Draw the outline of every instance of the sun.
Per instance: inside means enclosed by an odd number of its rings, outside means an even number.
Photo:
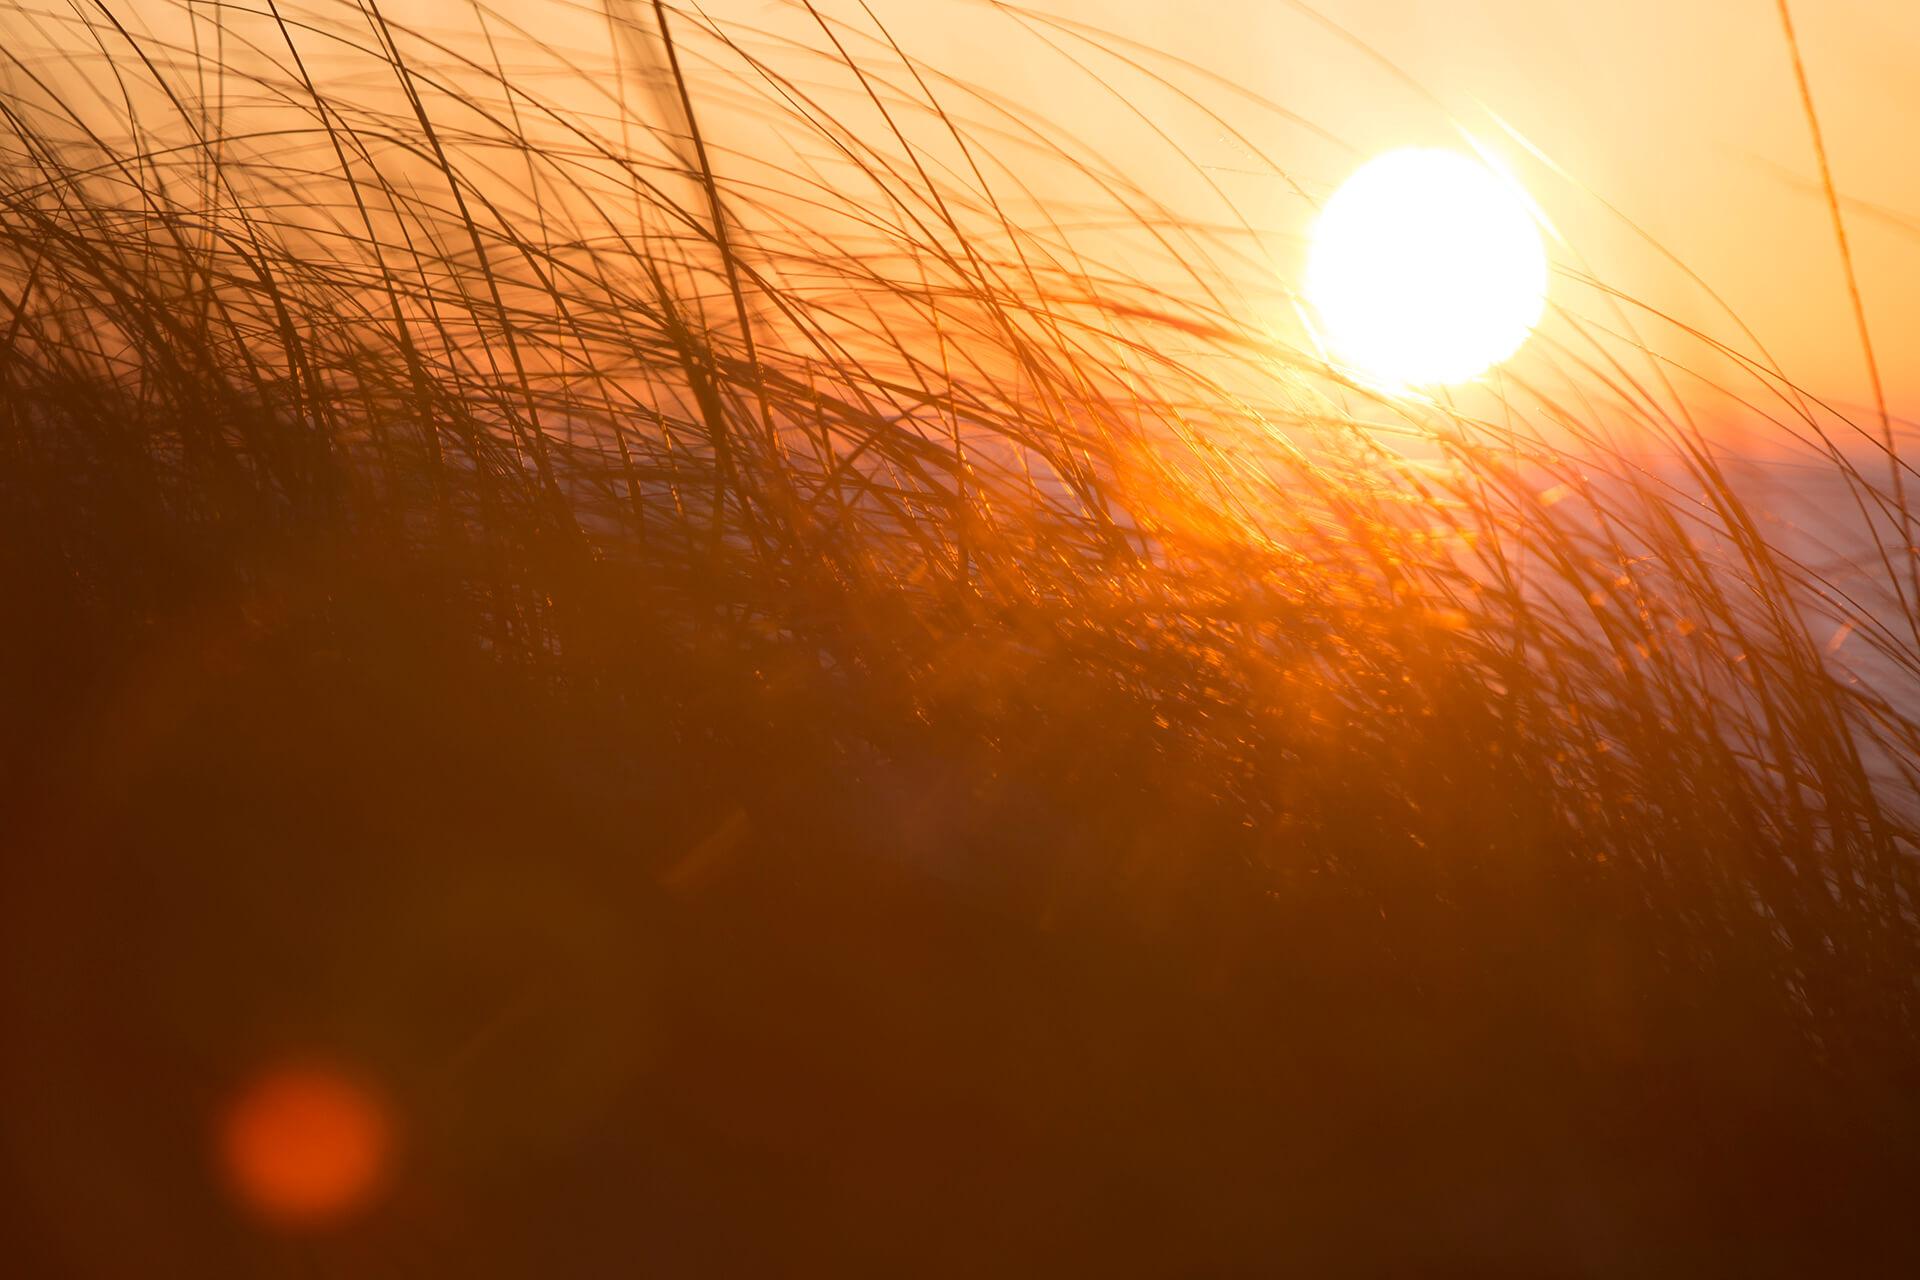
[[[1333,357],[1363,377],[1397,386],[1431,386],[1468,381],[1516,353],[1543,315],[1548,277],[1547,255],[1531,203],[1514,183],[1464,154],[1444,149],[1410,148],[1383,153],[1357,170],[1329,199],[1314,227],[1306,273],[1306,296],[1318,318],[1319,334]]]

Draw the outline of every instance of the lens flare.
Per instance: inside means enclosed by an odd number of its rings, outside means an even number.
[[[1513,183],[1462,153],[1439,149],[1412,148],[1387,152],[1364,165],[1336,191],[1315,223],[1306,274],[1306,295],[1318,317],[1321,337],[1335,358],[1369,380],[1418,387],[1468,381],[1516,353],[1543,314],[1548,278],[1547,254],[1529,200]]]
[[[350,1215],[369,1200],[384,1179],[393,1142],[388,1112],[368,1089],[334,1068],[301,1065],[279,1068],[261,1075],[243,1089],[225,1113],[219,1132],[219,1154],[230,1188],[244,1206],[272,1225],[287,1228],[322,1226]]]

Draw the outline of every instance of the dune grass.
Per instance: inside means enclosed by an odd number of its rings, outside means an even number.
[[[1892,1192],[1871,1133],[1907,1133],[1915,1049],[1920,655],[1899,441],[1828,410],[1755,350],[1696,336],[1699,370],[1633,347],[1667,320],[1568,271],[1593,306],[1487,392],[1435,400],[1369,390],[1275,331],[1249,300],[1250,277],[1285,285],[1270,242],[1248,225],[1199,225],[1128,182],[1127,166],[895,47],[883,26],[785,8],[765,31],[661,3],[568,14],[615,52],[584,64],[530,15],[479,9],[457,35],[360,3],[225,5],[9,9],[0,101],[0,560],[7,584],[5,759],[20,868],[99,835],[91,818],[170,770],[125,690],[177,666],[164,687],[252,689],[284,716],[225,708],[199,745],[246,779],[254,740],[351,790],[373,825],[461,788],[459,760],[523,820],[529,862],[572,838],[666,895],[638,919],[717,910],[763,940],[684,940],[685,957],[809,955],[821,1037],[879,1035],[826,996],[865,968],[939,972],[953,1022],[880,1004],[942,1043],[967,1018],[1075,1016],[1137,1078],[1218,1098],[1156,1109],[1150,1153],[1173,1217],[1207,1199],[1221,1258],[1279,1257],[1243,1175],[1261,1158],[1221,1133],[1276,1134],[1317,1108],[1272,1082],[1310,1079],[1338,1117],[1404,1094],[1416,1151],[1496,1150],[1489,1186],[1524,1180],[1517,1151],[1544,1142],[1645,1248],[1729,1228],[1749,1181],[1791,1189],[1842,1166]],[[1773,523],[1700,405],[1732,406],[1857,510],[1857,542],[1835,561]],[[1044,1033],[1027,1083],[949,1045],[1000,1093],[1051,1097],[1052,1151],[1094,1151],[1105,1107],[1130,1108]],[[962,973],[898,932],[952,900],[1027,945],[1065,954]],[[1176,93],[1195,81],[1125,42],[1002,5],[996,19]],[[1612,1194],[1675,1162],[1726,1195],[1675,1220]],[[1465,1248],[1482,1210],[1408,1191],[1434,1214],[1406,1229]],[[1518,1257],[1562,1256],[1566,1224],[1508,1238]],[[334,737],[309,684],[364,710]],[[1541,1134],[1632,1133],[1627,1155]],[[1316,1149],[1381,1152],[1329,1120]],[[1352,1256],[1424,1257],[1392,1232]],[[1677,1131],[1743,1154],[1672,1156]],[[372,783],[310,738],[400,775]],[[736,989],[690,976],[726,1021]],[[1123,1048],[1144,1024],[1190,1047]]]

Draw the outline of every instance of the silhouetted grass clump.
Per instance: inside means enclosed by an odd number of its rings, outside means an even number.
[[[47,1273],[124,1274],[129,1259],[246,1272],[302,1263],[234,1224],[199,1171],[195,1120],[232,1071],[288,1043],[345,1054],[391,1082],[412,1136],[392,1201],[340,1245],[360,1268],[492,1274],[975,1270],[994,1258],[1050,1270],[1689,1274],[1894,1256],[1915,1128],[1917,643],[1903,461],[1751,357],[1727,386],[1857,512],[1857,546],[1833,564],[1771,523],[1660,363],[1561,345],[1469,405],[1369,390],[1269,331],[1238,281],[1262,266],[1260,235],[1183,218],[1082,145],[900,52],[880,28],[782,8],[758,31],[667,5],[517,15],[477,9],[461,32],[325,0],[300,8],[10,9],[0,105],[0,581],[4,581],[6,1016],[13,1197]],[[1091,34],[1007,10],[1066,47]]]

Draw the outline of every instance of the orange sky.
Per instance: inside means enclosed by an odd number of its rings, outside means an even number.
[[[1185,59],[1199,69],[1178,74],[1286,176],[1208,120],[1111,58],[988,0],[867,0],[902,46],[928,64],[1044,115],[1106,154],[1131,179],[1174,210],[1209,218],[1221,207],[1205,186],[1214,182],[1258,230],[1276,281],[1297,280],[1313,205],[1367,156],[1397,145],[1459,143],[1462,128],[1489,146],[1522,179],[1566,241],[1555,252],[1562,267],[1585,261],[1609,284],[1731,342],[1739,330],[1588,191],[1610,202],[1717,289],[1799,384],[1839,404],[1864,408],[1871,396],[1775,0],[1320,0],[1317,10],[1278,0],[1029,0],[1035,8],[1140,41],[1132,56]],[[1920,414],[1920,167],[1910,159],[1920,105],[1920,4],[1902,0],[1798,0],[1796,18],[1848,223],[1889,401],[1897,415]],[[534,38],[565,46],[584,66],[610,56],[603,3],[648,13],[637,0],[493,0]],[[772,0],[707,0],[704,10],[722,23],[772,34],[760,47],[784,58],[778,36],[822,43],[804,10]],[[472,7],[443,0],[389,0],[388,15],[438,31],[472,25]],[[749,157],[768,145],[758,124],[729,125],[709,114],[714,136]],[[860,0],[816,0],[821,8],[871,31]],[[1501,132],[1503,119],[1566,172],[1563,179]],[[1062,49],[1086,56],[1120,92],[1105,88],[1061,57]],[[1250,90],[1281,112],[1202,83],[1203,71]],[[1591,308],[1593,296],[1556,283],[1555,303]],[[559,102],[573,93],[552,76],[540,83]],[[885,57],[879,44],[852,42],[856,53]],[[159,0],[126,0],[132,11],[162,7]],[[1272,282],[1246,281],[1253,294],[1273,292]]]
[[[1703,276],[1735,308],[1798,382],[1839,402],[1863,405],[1871,398],[1831,227],[1774,0],[1323,0],[1312,10],[1280,0],[1040,0],[1040,7],[1126,33],[1254,89],[1368,153],[1406,143],[1450,141],[1445,112],[1507,156],[1555,223],[1605,280],[1730,338],[1731,329],[1697,293],[1589,198],[1500,138],[1495,113]],[[1920,5],[1897,0],[1799,0],[1794,15],[1839,189],[1889,400],[1897,414],[1920,414],[1920,165],[1913,162],[1920,100]],[[1004,44],[982,38],[998,21],[960,18],[974,6],[887,0],[874,6],[887,19],[976,29],[953,42],[949,64],[976,57],[1005,63]],[[1249,112],[1247,127],[1305,182],[1332,185],[1349,162]],[[1436,106],[1334,32],[1337,24],[1432,93]],[[1229,168],[1247,163],[1219,139],[1195,136],[1193,146]],[[1258,198],[1259,183],[1250,176],[1234,194]]]

